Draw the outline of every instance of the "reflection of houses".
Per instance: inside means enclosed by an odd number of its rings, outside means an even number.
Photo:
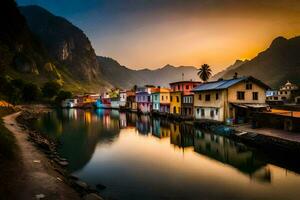
[[[153,90],[152,95],[152,104],[153,102],[152,108],[154,112],[165,113],[169,113],[170,111],[170,90],[166,88],[157,88]]]
[[[153,86],[145,86],[143,87],[138,87],[136,93],[136,100],[138,108],[138,112],[139,111],[143,113],[147,113],[151,112],[152,103],[151,102],[151,90],[155,87]]]
[[[171,123],[170,126],[170,138],[171,144],[173,144],[179,147],[183,148],[193,146],[194,144],[193,139],[194,141],[193,130],[193,126],[184,124],[180,125],[179,124]]]
[[[208,119],[220,121],[224,121],[226,120],[238,122],[242,122],[248,118],[252,111],[261,110],[266,108],[268,106],[265,104],[266,96],[266,91],[269,87],[262,82],[252,77],[242,77],[240,78],[235,78],[228,80],[221,80],[213,82],[207,82],[197,87],[192,91],[195,93],[194,98],[194,115],[196,119]]]
[[[120,128],[126,128],[127,126],[127,122],[126,113],[122,112],[118,114],[120,115],[119,116]]]
[[[251,175],[255,173],[262,168],[266,168],[266,163],[256,160],[254,155],[252,151],[251,151],[245,146],[241,144],[236,143],[229,139],[221,136],[207,133],[205,133],[199,130],[195,130],[194,143],[194,150],[199,153],[215,159],[219,161],[230,165],[238,169],[243,172]],[[267,172],[262,175],[260,173],[260,178],[264,177],[266,179],[270,178],[270,176]]]
[[[192,102],[188,101],[194,96],[190,96],[192,95],[191,90],[200,84],[201,84],[201,82],[189,81],[178,81],[180,82],[176,82],[170,83],[171,90],[170,97],[170,113],[175,115],[178,114],[178,115],[183,114],[184,116],[188,115],[192,115],[193,105],[191,106],[187,104],[191,103],[192,105]],[[184,99],[185,101],[185,108],[184,105]],[[190,97],[185,97],[188,96]]]
[[[136,124],[138,120],[138,115],[135,113],[130,112],[126,112],[127,126],[130,127],[136,127]]]
[[[136,127],[139,133],[144,135],[148,135],[151,131],[150,118],[148,115],[142,115],[140,116],[139,116],[137,121],[136,122]]]
[[[171,132],[170,129],[170,125],[168,121],[166,120],[165,120],[158,118],[153,118],[152,121],[152,135],[157,136],[155,137],[162,138],[169,137]]]

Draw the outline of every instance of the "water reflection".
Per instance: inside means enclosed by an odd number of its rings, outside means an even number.
[[[214,194],[199,190],[198,184],[203,185],[203,189],[215,184],[216,193],[230,197],[236,197],[247,194],[248,197],[242,199],[252,199],[253,194],[248,194],[252,189],[258,191],[255,197],[265,197],[266,191],[262,188],[244,181],[245,177],[251,181],[263,184],[270,184],[278,179],[278,171],[283,172],[276,168],[256,150],[222,136],[200,130],[189,124],[171,122],[162,118],[154,118],[144,115],[139,116],[134,113],[121,113],[117,110],[81,110],[71,109],[69,110],[59,110],[48,114],[36,122],[36,126],[49,135],[59,139],[62,143],[58,151],[70,161],[70,171],[78,174],[91,183],[97,183],[98,178],[97,173],[101,174],[100,179],[106,180],[113,190],[106,190],[106,196],[113,197],[118,192],[120,199],[136,199],[131,195],[136,194],[138,199],[143,195],[149,195],[149,199],[165,199],[163,189],[168,190],[167,185],[173,189],[178,190],[171,199],[183,194],[186,199],[199,199],[194,197],[202,192],[209,196]],[[300,179],[297,174],[293,174],[291,181],[285,184],[292,186],[289,189],[294,191],[295,185],[300,186]],[[242,190],[231,194],[231,184],[241,188],[241,181],[245,188],[250,188],[249,192]],[[139,192],[130,190],[134,188],[138,189],[142,184],[151,184],[151,189],[140,188]],[[190,187],[187,191],[182,191],[177,183],[179,181]],[[127,182],[111,180],[116,174],[125,178]],[[238,174],[233,171],[227,173],[234,177],[227,176],[223,171],[233,170],[240,172]],[[124,184],[130,186],[125,192],[119,187],[125,187]],[[203,174],[210,174],[210,180]],[[225,184],[226,186],[218,184],[215,181]],[[183,158],[178,157],[180,152]],[[150,173],[146,175],[143,170]],[[288,171],[286,176],[292,174]],[[180,176],[181,172],[186,176]],[[131,191],[130,196],[127,190]],[[270,187],[270,192],[274,190]]]

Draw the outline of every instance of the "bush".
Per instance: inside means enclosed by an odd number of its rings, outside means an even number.
[[[61,88],[61,85],[56,82],[52,81],[50,82],[46,82],[42,88],[42,93],[44,97],[48,98],[52,98],[58,94]]]
[[[72,98],[72,93],[68,91],[63,91],[63,90],[59,92],[55,100],[56,103],[59,104],[64,100],[67,99]]]
[[[35,84],[31,83],[26,83],[22,91],[22,97],[23,101],[28,102],[30,102],[37,101],[41,95],[41,92],[39,87]]]

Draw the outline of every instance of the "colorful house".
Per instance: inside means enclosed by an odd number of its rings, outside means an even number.
[[[151,97],[152,95],[152,109],[154,112],[165,113],[170,113],[170,89],[166,88],[155,88],[157,89],[153,89],[152,92]]]
[[[97,99],[97,100],[94,105],[95,105],[96,108],[111,108],[111,100],[109,94],[110,93],[105,93],[101,95],[99,99]]]
[[[112,97],[114,98],[110,98],[111,108],[114,109],[119,109],[120,107],[120,101],[119,97]]]
[[[125,90],[123,90],[119,92],[120,102],[119,100],[120,108],[125,108],[126,107],[127,97],[127,91]]]
[[[86,93],[83,95],[78,95],[75,97],[77,100],[77,107],[86,108],[91,108],[100,97],[100,95],[95,93]]]
[[[136,93],[134,91],[127,91],[126,94],[126,109],[129,109],[131,111],[136,112],[137,110]]]
[[[150,113],[152,108],[151,94],[151,90],[155,87],[153,86],[146,86],[142,87],[138,87],[136,91],[136,101],[137,103],[138,111],[147,114],[145,113]]]
[[[235,78],[228,80],[222,80],[211,82],[204,83],[193,89],[194,95],[194,115],[195,119],[204,119],[215,120],[223,122],[225,121],[228,123],[241,122],[245,122],[250,116],[252,111],[262,110],[267,108],[269,106],[265,103],[266,97],[266,90],[270,88],[261,81],[256,79],[252,77],[242,77],[240,78]]]
[[[192,93],[193,92],[190,91],[202,83],[201,82],[191,81],[178,81],[180,82],[176,82],[170,83],[171,90],[170,95],[170,113],[176,115],[188,115],[186,114],[192,115],[193,113],[194,112],[189,112],[190,110],[193,106],[190,105],[189,101],[186,104],[183,104],[183,100],[189,100],[190,100]],[[183,108],[184,105],[187,107]],[[185,96],[189,96],[187,97],[185,99]]]
[[[191,95],[184,95],[182,98],[182,110],[181,115],[184,117],[189,118],[193,118],[194,116],[194,94],[189,94]]]
[[[63,100],[61,105],[63,109],[64,108],[74,108],[78,106],[78,99],[67,99]]]

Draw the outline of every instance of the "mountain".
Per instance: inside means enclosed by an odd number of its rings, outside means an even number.
[[[197,68],[190,66],[185,66],[175,67],[171,65],[167,65],[161,68],[154,70],[145,69],[139,70],[133,70],[119,64],[118,62],[111,58],[98,56],[98,61],[100,66],[101,72],[107,81],[111,84],[117,87],[127,89],[132,87],[135,85],[145,85],[147,84],[159,86],[163,86],[168,87],[170,82],[179,81],[183,78],[186,80],[191,80],[199,81],[197,74]],[[184,77],[181,75],[184,74]]]
[[[40,73],[40,66],[47,57],[45,50],[42,45],[35,36],[30,30],[26,22],[26,19],[22,16],[17,8],[16,4],[14,0],[6,0],[1,2],[0,11],[1,15],[0,20],[0,72],[5,75],[11,71],[15,71],[19,73],[27,73],[36,75]]]
[[[300,84],[300,36],[289,39],[283,37],[279,37],[273,40],[269,48],[264,51],[260,53],[253,59],[233,69],[227,69],[221,78],[231,78],[235,72],[239,75],[250,75],[255,77],[263,81],[267,84],[274,88],[277,88],[288,80],[297,84]]]
[[[25,6],[19,8],[21,12],[25,17],[32,32],[35,33],[42,42],[51,58],[56,61],[59,65],[65,67],[70,73],[75,78],[79,80],[86,81],[93,81],[101,78],[101,74],[99,74],[99,68],[95,52],[89,40],[82,30],[81,30],[62,17],[55,16],[46,10],[38,6]]]
[[[236,60],[234,64],[231,65],[224,70],[216,74],[212,77],[211,78],[210,80],[215,81],[221,78],[228,72],[237,68],[243,64],[247,63],[250,60],[243,60],[245,61],[240,60]]]

